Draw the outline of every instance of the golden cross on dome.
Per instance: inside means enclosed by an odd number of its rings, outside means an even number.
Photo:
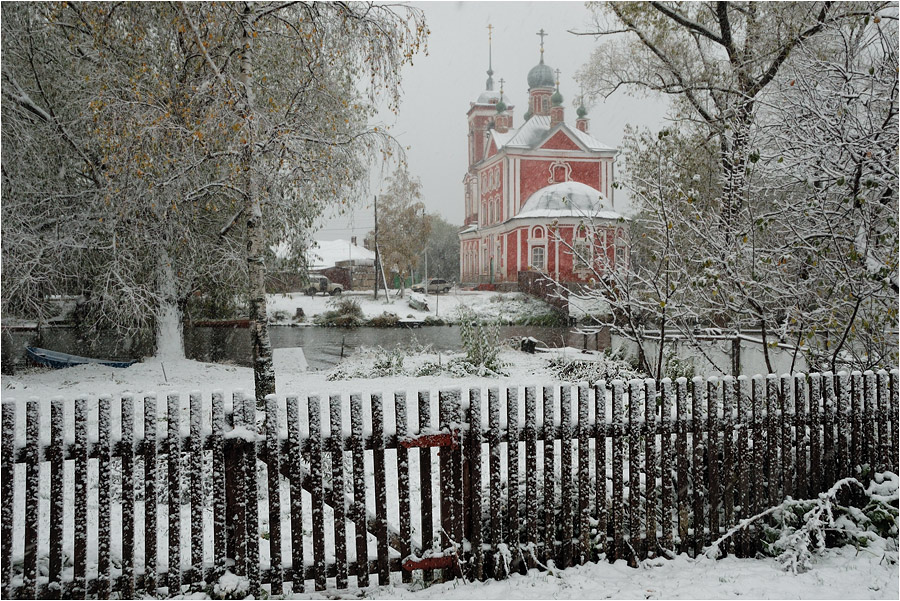
[[[557,89],[558,89],[560,81],[560,74],[561,72],[559,68],[558,68],[555,70],[556,78]]]
[[[544,31],[542,27],[541,30],[536,34],[541,37],[540,47],[541,57],[543,57],[544,47],[544,37],[550,35]]]

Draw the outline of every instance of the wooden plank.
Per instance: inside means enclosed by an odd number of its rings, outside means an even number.
[[[489,454],[489,505],[490,509],[489,532],[489,537],[491,548],[491,573],[495,579],[505,579],[508,571],[501,553],[501,545],[504,541],[503,534],[501,500],[502,489],[501,482],[501,464],[500,401],[498,388],[492,386],[488,391],[488,406],[489,428],[488,440]]]
[[[878,460],[876,468],[879,472],[889,470],[891,465],[891,425],[893,420],[896,424],[896,415],[892,420],[889,407],[889,376],[886,370],[879,370],[876,375],[877,391],[877,401],[876,420],[878,424]],[[893,441],[894,446],[898,443]]]
[[[226,448],[226,492],[229,496],[226,502],[229,539],[228,546],[228,555],[233,558],[233,566],[231,570],[237,576],[247,576],[247,541],[248,537],[246,505],[246,449],[242,438],[234,436],[245,428],[243,392],[237,391],[232,393],[232,407],[231,418],[233,429],[230,433],[230,443]]]
[[[362,398],[358,393],[350,396],[351,422],[351,443],[353,463],[354,515],[356,547],[357,584],[360,588],[369,586],[368,542],[367,537],[365,467],[364,458],[363,419]]]
[[[823,472],[822,455],[822,378],[820,373],[810,374],[809,381],[809,478],[808,491],[811,497],[821,492]]]
[[[519,516],[519,484],[520,480],[519,469],[520,464],[519,455],[520,427],[518,399],[518,388],[510,385],[507,389],[507,434],[508,500],[507,515],[508,519],[506,529],[508,533],[507,538],[512,556],[511,569],[521,569],[523,562],[521,547],[521,530]],[[481,503],[472,499],[472,506],[481,511]]]
[[[672,413],[674,406],[674,397],[671,379],[665,378],[660,381],[661,410],[660,417],[660,460],[661,482],[661,518],[660,522],[661,530],[660,546],[664,555],[671,557],[674,553],[673,519],[675,505],[674,500],[675,495],[673,473],[675,469],[672,442]]]
[[[877,465],[876,456],[878,448],[876,433],[875,411],[876,403],[876,395],[877,383],[875,373],[868,369],[863,375],[863,399],[864,403],[863,412],[863,425],[862,429],[863,435],[863,440],[862,457],[863,463],[869,466],[870,470],[876,469]]]
[[[678,521],[678,547],[679,553],[686,553],[690,547],[689,530],[689,520],[690,514],[688,496],[689,488],[688,477],[690,462],[690,457],[688,453],[687,431],[688,409],[690,401],[687,392],[687,379],[682,377],[677,379],[675,383],[677,417],[676,430],[677,483],[676,481]]]
[[[302,445],[299,420],[299,399],[295,396],[288,396],[287,401],[287,418],[289,445],[288,457],[291,467],[289,474],[290,485],[291,533],[292,593],[300,593],[305,591],[305,573],[303,539],[303,510],[302,495],[304,474],[301,451]]]
[[[321,435],[321,411],[320,400],[318,396],[308,396],[308,403],[309,445],[310,475],[312,487],[313,567],[316,592],[326,590],[325,535],[323,460],[323,447]],[[363,525],[361,537],[365,538],[365,529]],[[367,577],[368,572],[365,568],[363,571]],[[357,532],[359,537],[359,528]]]
[[[795,448],[796,456],[795,471],[796,479],[795,494],[797,499],[806,499],[808,491],[808,477],[807,473],[809,438],[807,431],[808,419],[807,378],[806,374],[794,374],[794,402],[795,412],[794,427],[796,444]]]
[[[890,405],[889,414],[893,425],[892,432],[892,462],[891,469],[896,473],[900,467],[900,444],[898,444],[898,413],[900,413],[900,403],[898,403],[898,379],[900,379],[900,372],[896,369],[891,369],[889,376],[889,389]]]
[[[781,407],[780,433],[781,437],[781,450],[780,454],[782,475],[781,486],[782,493],[779,501],[789,496],[794,498],[794,484],[793,480],[794,472],[794,444],[793,429],[795,417],[794,403],[791,376],[786,374],[780,377],[780,389],[779,400]]]
[[[387,492],[385,468],[385,453],[384,416],[382,395],[377,393],[370,396],[372,418],[373,460],[375,495],[375,510],[377,522],[376,532],[377,544],[377,568],[379,586],[387,586],[390,582],[387,505]]]
[[[181,550],[180,541],[181,519],[180,513],[181,479],[181,444],[180,427],[181,417],[180,398],[178,394],[168,394],[167,399],[167,420],[168,428],[166,445],[168,456],[168,592],[169,596],[174,596],[181,593]]]
[[[8,599],[13,597],[12,580],[12,557],[13,525],[16,518],[13,511],[14,488],[15,450],[16,403],[9,401],[3,401],[2,406],[2,448],[0,455],[0,464],[2,471],[0,475],[0,484],[3,502],[0,511],[0,519],[2,519],[2,536],[0,536],[0,549],[2,549],[2,578],[3,596]]]
[[[735,524],[734,506],[735,502],[734,493],[738,485],[735,466],[734,455],[735,438],[734,432],[735,393],[737,382],[733,376],[725,376],[722,380],[722,444],[721,448],[722,456],[722,467],[721,478],[723,510],[723,524],[726,531],[731,529]],[[734,553],[734,538],[730,538],[726,546],[726,551]],[[713,534],[715,540],[719,535]]]
[[[595,410],[595,513],[597,521],[597,537],[598,553],[608,557],[613,554],[608,533],[609,519],[609,508],[607,496],[607,414],[606,407],[607,401],[606,382],[602,380],[594,384]]]
[[[753,455],[754,450],[752,433],[753,425],[753,409],[752,392],[749,387],[751,381],[744,375],[738,377],[737,399],[738,441],[737,453],[739,481],[739,502],[740,510],[737,517],[741,519],[752,517],[751,488],[752,476],[755,463]],[[746,557],[750,555],[752,547],[748,528],[744,528],[741,533],[739,551],[742,556]]]
[[[427,553],[434,548],[434,542],[432,492],[432,452],[430,448],[421,448],[419,452],[419,460],[421,507],[421,538],[423,552]],[[419,391],[417,397],[417,412],[418,434],[429,433],[431,428],[431,414],[430,393],[426,391]],[[426,584],[431,582],[434,578],[433,571],[426,568],[423,572],[423,579]]]
[[[822,489],[828,489],[837,479],[838,447],[834,431],[834,426],[836,421],[837,405],[837,397],[835,387],[837,380],[834,375],[829,372],[824,374],[822,379],[823,387],[823,448],[822,446],[824,480],[822,484]]]
[[[766,476],[768,496],[768,506],[773,507],[781,501],[780,490],[781,476],[779,456],[781,431],[779,423],[778,378],[773,374],[769,374],[766,378],[766,463],[767,469]]]
[[[332,502],[334,521],[333,528],[334,532],[336,585],[337,589],[345,589],[348,585],[348,569],[347,550],[345,488],[343,443],[342,395],[333,393],[329,398],[329,427],[331,447],[332,486],[334,492]]]
[[[226,527],[227,519],[224,437],[225,425],[224,396],[222,391],[213,391],[212,396],[212,412],[211,416],[212,436],[212,481],[213,503],[213,551],[214,565],[212,570],[206,576],[207,585],[216,582],[223,575],[226,569],[227,539]]]
[[[483,440],[482,423],[481,390],[473,387],[469,392],[468,422],[469,426],[466,442],[467,474],[468,479],[465,484],[469,501],[467,532],[467,537],[471,544],[471,578],[481,581],[485,578],[484,563],[484,539],[482,529],[482,506],[483,502],[481,457]]]
[[[36,598],[39,513],[40,457],[40,415],[39,400],[32,399],[27,402],[26,409],[26,473],[24,503],[25,508],[24,525],[24,548],[23,585],[18,593],[25,598]],[[107,566],[108,570],[108,537],[107,539]],[[104,488],[101,484],[98,488]]]
[[[560,391],[560,405],[561,437],[560,452],[561,488],[561,530],[560,566],[564,569],[572,565],[574,555],[573,540],[573,506],[576,496],[573,485],[572,462],[572,440],[573,436],[571,414],[571,385],[562,385]]]
[[[271,596],[281,596],[284,590],[283,583],[282,551],[281,538],[281,506],[280,475],[281,469],[280,418],[279,403],[277,398],[273,393],[265,397],[266,453],[267,461],[268,507],[270,564],[271,565],[269,579]],[[335,487],[338,493],[335,497],[342,498],[340,492],[344,489]]]
[[[50,459],[51,463],[50,533],[48,595],[60,599],[63,593],[61,576],[63,553],[63,527],[65,494],[64,425],[64,400],[56,398],[51,401],[51,436]],[[132,468],[133,462],[125,444],[123,454],[123,473],[122,477],[123,499],[122,504],[123,526],[122,568],[124,580],[123,598],[133,598],[133,506],[134,502]],[[132,439],[125,437],[126,425],[130,430],[133,416],[125,411],[125,403],[123,399],[122,427],[124,444]],[[131,528],[131,538],[126,542],[128,528]],[[5,429],[3,434],[5,443],[7,434]],[[13,499],[5,496],[4,491],[4,499]],[[128,397],[129,404],[132,398]]]
[[[657,453],[656,426],[657,406],[656,381],[652,379],[645,379],[644,384],[645,401],[644,406],[644,418],[646,426],[644,463],[645,477],[645,532],[644,557],[656,557],[658,545],[657,540],[657,498],[658,494],[657,483]]]
[[[617,560],[626,558],[624,533],[625,527],[624,476],[623,472],[624,450],[624,382],[615,379],[612,383],[613,404],[612,409],[612,422],[611,426],[613,438],[612,443],[612,519],[614,538],[614,558]]]
[[[410,477],[408,450],[399,444],[396,451],[397,462],[399,526],[401,541],[399,550],[401,557],[401,562],[405,560],[411,555],[413,544],[412,537],[411,516]],[[399,441],[409,436],[407,401],[405,392],[396,392],[394,396],[395,412],[395,430]],[[401,576],[404,583],[412,582],[412,571],[403,570]]]
[[[692,539],[694,556],[699,556],[705,544],[705,537],[706,522],[705,517],[706,499],[702,485],[709,482],[708,473],[704,466],[703,439],[703,430],[706,422],[703,408],[704,402],[704,383],[702,377],[694,377],[691,382],[691,392],[692,412],[691,416],[692,428],[692,469],[693,517],[692,521],[693,533]]]
[[[580,565],[585,563],[591,559],[590,516],[590,430],[589,415],[590,389],[583,383],[578,386],[577,430],[578,440],[578,452],[577,465],[578,483],[577,552],[574,560],[576,564]]]
[[[98,547],[97,564],[98,568],[96,594],[99,599],[108,599],[112,588],[110,563],[111,527],[110,521],[111,513],[111,436],[110,429],[111,397],[102,395],[99,399],[98,416],[98,441],[97,445],[98,463]]]
[[[525,468],[526,492],[526,543],[528,551],[527,564],[529,570],[537,567],[538,559],[537,555],[538,535],[537,480],[537,424],[536,401],[536,388],[528,385],[525,389],[525,416],[524,431],[526,458]]]
[[[194,391],[189,394],[189,417],[190,423],[189,456],[191,510],[190,528],[191,568],[186,579],[192,592],[202,590],[204,579],[204,496],[203,492],[204,480],[203,458],[205,446],[202,431],[202,398],[200,392]]]
[[[853,371],[850,377],[851,387],[850,418],[850,426],[851,438],[849,446],[850,450],[850,460],[848,466],[849,470],[845,475],[855,475],[859,467],[864,463],[863,454],[863,444],[864,446],[862,421],[863,409],[863,391],[862,374],[858,371]]]
[[[157,401],[155,396],[149,395],[144,397],[144,436],[143,447],[144,469],[144,584],[146,591],[152,596],[156,596],[158,587],[157,576],[157,548],[158,544],[157,511],[158,498],[157,485],[158,472],[157,461],[158,446],[157,431]],[[77,417],[76,419],[76,434],[77,432]]]
[[[245,395],[243,399],[244,425],[252,434],[251,441],[244,441],[244,484],[246,523],[246,554],[247,576],[249,587],[248,592],[254,596],[258,596],[261,582],[259,560],[259,503],[257,469],[258,446],[256,436],[258,432],[256,419],[257,407],[257,399],[250,395]],[[264,398],[259,400],[264,403]]]
[[[629,380],[628,393],[629,400],[628,409],[628,471],[629,475],[628,492],[628,559],[631,566],[636,567],[638,560],[643,554],[641,524],[642,514],[640,508],[641,493],[640,486],[640,475],[642,471],[640,441],[641,436],[640,427],[642,413],[642,381],[635,379]]]
[[[851,438],[852,434],[851,403],[852,384],[849,374],[842,372],[837,375],[835,383],[837,397],[836,420],[837,451],[838,463],[836,476],[838,479],[852,475],[851,468]]]
[[[74,458],[75,462],[74,483],[74,532],[73,577],[72,598],[85,599],[86,591],[87,527],[87,506],[88,484],[87,478],[88,456],[87,417],[87,400],[83,398],[77,398],[75,404],[75,435]],[[154,526],[154,537],[156,531]]]
[[[709,537],[703,541],[705,545],[719,538],[720,532],[720,517],[722,493],[720,487],[721,481],[720,476],[718,455],[720,447],[719,441],[720,425],[719,415],[721,404],[721,393],[718,378],[708,378],[707,383],[707,456],[708,490],[708,511]],[[730,441],[726,444],[730,446]]]
[[[461,505],[458,501],[462,496],[461,465],[459,471],[454,464],[454,456],[459,451],[450,449],[443,449],[439,456],[441,503],[441,546],[443,555],[458,554],[462,543],[461,524],[458,520],[461,512]],[[460,427],[460,390],[440,390],[439,395],[439,430],[449,432],[455,432]],[[443,579],[447,581],[458,575],[454,566],[443,569]]]
[[[556,499],[555,450],[555,424],[556,404],[554,386],[544,386],[542,398],[543,418],[543,449],[544,459],[543,478],[543,530],[542,535],[543,563],[556,560],[555,546],[556,532],[555,510],[557,506]]]
[[[765,438],[766,420],[765,404],[766,388],[766,380],[760,376],[754,376],[752,381],[753,409],[753,430],[752,434],[753,450],[753,465],[751,471],[751,480],[750,489],[752,496],[752,501],[750,515],[756,515],[768,506],[768,492],[764,484],[765,472],[766,444]],[[759,528],[754,524],[749,529],[748,540],[753,541],[751,546],[754,552],[757,547],[756,536]]]

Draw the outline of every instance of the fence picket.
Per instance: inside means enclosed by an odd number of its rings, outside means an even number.
[[[208,573],[206,578],[207,584],[217,581],[224,574],[226,567],[227,536],[226,531],[226,485],[224,439],[225,422],[224,405],[224,395],[222,391],[214,391],[212,395],[212,412],[211,416],[212,436],[212,490],[214,499],[213,504],[213,549],[214,565],[212,570]]]
[[[152,596],[156,596],[157,588],[157,508],[158,501],[157,482],[158,473],[157,460],[158,443],[157,436],[157,418],[156,397],[148,394],[144,399],[144,435],[143,448],[144,470],[144,558],[144,583],[146,591]],[[78,412],[76,403],[76,437],[78,430]]]
[[[385,477],[385,455],[384,416],[382,395],[377,393],[370,396],[371,404],[374,452],[373,450],[373,464],[375,480],[375,501],[377,524],[377,570],[379,581],[379,585],[384,586],[390,583],[388,535],[387,510],[387,491]]]
[[[244,442],[244,483],[246,522],[246,557],[248,588],[249,594],[257,596],[260,588],[259,543],[259,522],[257,465],[258,449],[257,437],[258,431],[256,416],[257,399],[250,395],[243,395],[243,401],[244,425],[248,430],[250,440]],[[259,400],[264,403],[264,398]]]
[[[852,385],[850,376],[845,371],[837,374],[836,383],[837,392],[836,429],[837,436],[838,456],[837,478],[842,478],[850,475],[852,423],[851,406],[851,389]]]
[[[2,472],[0,476],[0,487],[2,487],[2,497],[4,501],[0,510],[0,519],[2,519],[2,536],[0,536],[0,549],[2,549],[2,584],[5,598],[12,598],[12,555],[13,525],[15,518],[13,511],[15,458],[14,457],[15,441],[16,407],[15,402],[2,402],[2,453],[0,457]]]
[[[350,398],[351,420],[351,442],[353,465],[354,515],[356,542],[357,586],[366,588],[369,584],[368,544],[367,537],[366,492],[364,454],[363,423],[363,408],[361,395],[353,394]]]
[[[589,411],[590,391],[586,385],[582,384],[578,386],[578,410],[577,417],[578,451],[577,467],[578,479],[578,509],[577,532],[578,538],[577,555],[574,560],[576,564],[583,564],[591,559],[590,548],[590,437]]]
[[[422,550],[426,553],[434,548],[433,512],[432,507],[432,451],[430,447],[423,447],[418,450],[419,458],[421,509],[421,532]],[[430,393],[426,391],[418,391],[418,397],[417,412],[418,430],[419,435],[430,432],[431,426],[431,412]],[[423,578],[426,583],[430,582],[434,579],[433,570],[423,570]]]
[[[719,424],[720,396],[720,387],[718,378],[710,378],[707,382],[707,421],[708,425],[707,440],[708,504],[709,543],[719,538],[720,510],[721,501],[720,478],[718,456],[720,446],[718,441],[720,430]],[[725,444],[730,445],[730,441]]]
[[[270,595],[277,596],[283,595],[283,579],[281,533],[281,506],[280,477],[281,465],[279,432],[280,434],[280,417],[278,398],[273,394],[265,397],[266,426],[266,446],[267,468],[268,498],[269,542],[270,560]]]
[[[522,562],[521,544],[521,530],[519,520],[519,442],[520,438],[519,423],[518,388],[511,386],[507,388],[507,427],[508,507],[507,516],[508,514],[507,530],[512,558],[511,567],[521,566]],[[480,503],[476,506],[480,507]]]
[[[203,460],[204,456],[204,442],[202,432],[202,398],[200,392],[194,391],[189,394],[189,412],[190,428],[189,451],[190,489],[190,545],[191,553],[190,557],[191,567],[188,573],[187,582],[191,591],[201,590],[204,579],[204,496],[203,492],[204,478]]]
[[[532,385],[525,388],[525,423],[524,432],[526,452],[526,467],[525,471],[526,485],[526,509],[527,531],[526,543],[529,551],[527,563],[529,570],[537,567],[538,524],[537,491],[537,424],[536,401],[536,389]]]
[[[27,402],[26,409],[26,455],[27,459],[24,504],[25,509],[24,522],[25,527],[24,538],[24,565],[22,594],[26,598],[36,598],[39,513],[40,455],[40,408],[38,399],[32,399]],[[108,570],[108,536],[106,542],[106,562]],[[101,550],[104,545],[101,540]]]
[[[642,387],[642,381],[633,378],[629,381],[628,392],[628,423],[627,427],[628,443],[628,471],[629,475],[628,490],[628,536],[626,540],[629,548],[628,555],[629,564],[636,567],[638,559],[643,553],[642,544],[640,498],[640,475],[642,471],[640,444],[640,425],[642,401],[641,397]]]
[[[794,380],[794,405],[795,417],[794,421],[796,462],[794,463],[796,483],[794,489],[796,497],[800,499],[807,499],[808,485],[808,478],[807,473],[809,438],[807,431],[808,418],[809,414],[807,392],[806,377],[795,373]]]
[[[822,417],[822,379],[820,374],[811,374],[809,382],[809,422],[810,426],[809,441],[809,492],[811,496],[821,491],[822,469],[822,441],[821,437]]]
[[[471,562],[472,566],[471,577],[476,580],[484,580],[484,556],[482,524],[482,513],[481,509],[483,504],[482,483],[482,467],[481,463],[483,438],[482,433],[482,425],[481,390],[473,387],[469,392],[468,422],[469,426],[466,443],[466,450],[468,466],[467,496],[469,500],[467,537],[471,543],[472,551]]]
[[[749,388],[750,380],[745,376],[739,376],[737,383],[737,393],[738,445],[736,454],[738,462],[738,469],[740,484],[739,510],[737,517],[741,519],[747,518],[752,516],[751,496],[752,492],[751,485],[754,466],[755,462],[753,456],[753,409],[752,392]],[[749,529],[745,527],[740,534],[740,551],[746,557],[750,552]]]
[[[731,529],[735,524],[734,509],[734,493],[738,484],[734,462],[734,426],[735,392],[737,381],[731,376],[726,376],[722,381],[722,397],[723,401],[722,410],[722,469],[721,478],[723,498],[723,509],[724,527],[726,531]],[[729,539],[726,549],[733,554],[735,546],[734,540]],[[714,534],[714,540],[719,536]]]
[[[325,535],[324,510],[323,447],[321,433],[321,408],[319,396],[308,396],[308,411],[310,474],[312,482],[313,568],[316,592],[326,590]],[[363,526],[362,533],[366,532]]]
[[[571,565],[574,553],[573,544],[573,508],[572,504],[575,499],[573,488],[572,463],[572,440],[573,436],[571,418],[571,386],[563,385],[560,390],[560,405],[561,439],[560,452],[561,488],[561,501],[562,505],[560,514],[562,523],[561,530],[560,566],[564,569]]]
[[[595,383],[594,387],[595,409],[595,464],[594,468],[595,474],[595,513],[597,521],[597,554],[608,556],[612,554],[608,530],[609,522],[609,511],[607,495],[607,419],[607,405],[606,382],[602,380]]]
[[[542,397],[543,421],[543,440],[542,444],[544,463],[543,475],[544,479],[543,488],[543,531],[542,535],[543,549],[543,559],[544,563],[555,560],[555,509],[556,505],[555,496],[555,411],[556,407],[554,386],[544,386]]]
[[[181,478],[181,447],[180,424],[181,419],[180,398],[178,394],[169,394],[167,398],[167,420],[168,428],[166,445],[168,456],[168,581],[169,596],[180,594],[181,590],[181,557],[180,534],[181,527],[180,510]]]
[[[657,413],[656,388],[655,381],[647,378],[644,382],[645,403],[644,408],[644,418],[646,426],[645,453],[644,465],[645,469],[645,539],[644,550],[645,556],[655,557],[657,553],[657,469],[656,417]]]
[[[50,495],[50,529],[48,595],[61,598],[63,593],[61,576],[63,553],[63,523],[65,495],[64,480],[65,465],[64,448],[65,423],[64,418],[64,400],[56,398],[51,401],[51,441],[50,456],[51,466]],[[133,597],[133,481],[131,477],[131,464],[126,460],[130,457],[127,451],[123,454],[123,474],[122,478],[123,500],[122,504],[123,528],[122,571],[126,579],[122,597],[127,598]],[[126,418],[125,405],[123,400],[123,443],[125,442]],[[126,547],[126,534],[131,527],[131,539]],[[4,499],[12,499],[11,494],[8,498],[4,489]],[[127,496],[131,482],[131,498]],[[5,444],[7,434],[5,430],[3,434]],[[7,483],[4,471],[4,488]],[[7,591],[6,598],[11,596]],[[126,591],[132,594],[125,596]]]
[[[86,592],[87,525],[87,506],[88,485],[87,477],[88,455],[87,420],[87,400],[83,398],[77,398],[75,404],[75,462],[74,480],[75,484],[74,497],[74,530],[73,578],[72,598],[85,598]],[[153,532],[154,536],[156,531],[154,526]]]
[[[612,432],[614,437],[612,441],[612,515],[614,538],[614,558],[617,560],[625,558],[625,547],[624,530],[625,526],[624,515],[625,508],[623,471],[624,451],[624,382],[615,379],[612,383]]]
[[[703,415],[704,393],[703,378],[696,377],[691,380],[691,390],[692,412],[691,416],[692,428],[692,470],[693,514],[692,524],[693,528],[692,545],[694,556],[700,555],[704,545],[706,520],[705,519],[705,498],[702,483],[707,482],[707,472],[704,468],[703,435],[704,413]]]
[[[299,420],[299,399],[295,396],[289,396],[286,401],[289,446],[288,457],[292,468],[289,472],[290,503],[291,553],[292,577],[292,593],[305,592],[305,572],[303,530],[303,513],[302,492],[306,471],[303,466],[301,449],[302,445]]]
[[[689,518],[690,514],[688,496],[688,475],[690,460],[688,453],[687,432],[688,407],[687,382],[686,378],[680,377],[675,382],[677,419],[676,424],[677,431],[676,436],[677,479],[678,533],[678,547],[680,553],[686,553],[690,545],[689,534]]]
[[[830,373],[825,373],[822,378],[823,386],[823,421],[824,427],[822,452],[823,458],[824,482],[821,484],[823,488],[837,480],[837,468],[839,457],[834,428],[837,410],[837,397],[835,389],[836,377]]]
[[[793,477],[793,458],[794,448],[792,432],[795,418],[792,393],[791,376],[784,374],[780,379],[780,391],[779,395],[780,409],[780,428],[779,433],[781,441],[780,464],[781,476],[779,501],[788,496],[794,497]]]
[[[863,448],[862,459],[864,464],[868,465],[871,469],[875,469],[877,465],[876,457],[876,453],[878,449],[875,430],[876,428],[875,420],[876,388],[877,383],[875,373],[870,370],[863,373],[863,397],[864,403],[862,420],[863,440]]]
[[[752,382],[753,408],[753,448],[754,452],[753,465],[751,472],[751,485],[750,489],[753,501],[752,502],[750,515],[755,515],[760,512],[767,502],[768,494],[764,484],[766,472],[764,464],[767,456],[765,444],[766,424],[767,415],[765,411],[766,381],[760,376],[754,376]],[[755,534],[758,527],[754,524],[750,526],[750,532]]]
[[[332,394],[329,398],[329,426],[331,449],[332,485],[333,495],[332,503],[334,522],[333,526],[334,536],[335,556],[336,588],[341,589],[348,588],[348,571],[346,525],[345,485],[344,479],[342,399],[341,394]]]
[[[111,447],[110,424],[111,400],[110,396],[101,396],[99,400],[98,415],[98,441],[97,445],[98,465],[98,547],[97,564],[98,568],[97,595],[99,599],[108,599],[112,588],[110,562],[111,529],[110,525],[111,503]]]
[[[879,370],[876,375],[877,381],[877,401],[876,420],[878,424],[878,437],[879,447],[877,467],[878,471],[885,471],[890,469],[891,463],[890,457],[892,445],[891,434],[891,427],[892,421],[896,424],[896,416],[892,417],[889,407],[889,393],[888,386],[889,378],[888,373],[884,370]],[[893,445],[896,446],[897,441],[893,439]]]
[[[489,428],[488,442],[489,450],[489,505],[490,509],[489,534],[491,549],[491,573],[495,579],[504,579],[506,575],[506,568],[500,549],[500,545],[503,540],[501,500],[501,453],[500,430],[500,407],[499,390],[495,387],[490,387],[488,391],[488,406]]]
[[[661,538],[660,545],[664,555],[669,555],[674,552],[673,526],[674,504],[674,485],[673,481],[674,459],[672,449],[672,415],[673,405],[672,382],[669,378],[664,378],[660,383],[661,406],[660,421],[660,460],[661,482]]]
[[[411,555],[413,544],[412,540],[410,482],[408,449],[399,443],[396,452],[397,460],[398,490],[399,527],[401,540],[399,549],[401,563]],[[395,427],[398,441],[402,441],[407,438],[408,434],[407,400],[405,392],[398,392],[394,394],[395,412]],[[412,573],[408,570],[401,570],[402,582],[407,583],[412,582]],[[480,508],[480,503],[474,506]]]
[[[851,387],[850,416],[850,430],[851,434],[850,451],[850,459],[849,468],[862,465],[864,461],[863,441],[862,418],[864,397],[863,396],[863,389],[862,374],[858,371],[853,371],[850,377]],[[853,474],[849,470],[846,475]]]
[[[768,502],[772,507],[779,502],[779,486],[781,479],[779,455],[781,432],[779,425],[779,396],[777,375],[771,374],[766,377],[766,464],[767,468],[766,476],[768,495]]]

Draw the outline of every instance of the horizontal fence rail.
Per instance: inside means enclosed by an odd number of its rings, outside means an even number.
[[[33,598],[174,595],[209,589],[218,594],[301,591],[388,583],[394,571],[403,582],[441,577],[498,578],[533,567],[564,567],[602,559],[623,559],[634,565],[643,558],[698,553],[742,522],[789,497],[811,498],[841,478],[898,469],[897,370],[865,373],[616,381],[585,385],[507,386],[391,394],[269,397],[259,403],[240,393],[223,393],[64,400],[4,400],[2,407],[2,585],[5,597]],[[745,556],[758,552],[762,533],[749,524],[722,546],[723,551]]]

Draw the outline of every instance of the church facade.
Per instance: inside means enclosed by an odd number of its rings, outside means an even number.
[[[519,271],[541,271],[559,282],[585,282],[604,270],[624,267],[627,260],[627,224],[613,205],[614,160],[617,151],[594,138],[589,132],[587,111],[579,105],[574,127],[566,122],[563,101],[553,69],[544,63],[542,40],[540,62],[528,72],[528,107],[521,125],[514,125],[514,109],[503,90],[503,79],[499,91],[494,91],[493,72],[489,66],[486,88],[468,110],[468,168],[464,178],[465,223],[460,231],[461,282],[499,284],[517,281]]]

